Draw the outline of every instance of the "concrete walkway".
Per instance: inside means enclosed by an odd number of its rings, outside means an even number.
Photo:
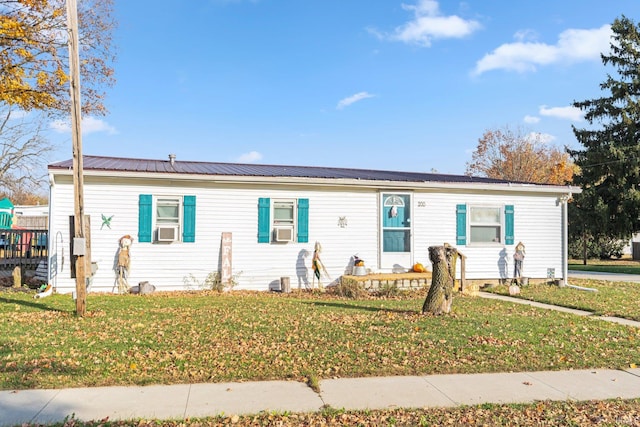
[[[580,316],[592,316],[593,319],[611,322],[633,327],[640,328],[640,322],[623,318],[608,316],[599,316],[595,315],[591,312],[587,311],[569,308],[557,306],[549,304],[531,301],[525,299],[496,294],[485,292],[479,292],[477,296],[488,299],[495,299],[507,301],[519,304],[532,306],[538,308],[564,312]]]
[[[72,415],[81,420],[123,420],[139,418],[150,419],[179,419],[221,415],[255,414],[264,411],[287,412],[316,412],[327,406],[337,409],[355,410],[424,407],[449,407],[487,403],[530,403],[539,400],[596,400],[618,398],[640,398],[640,368],[621,370],[596,369],[567,371],[440,375],[330,379],[320,381],[319,394],[301,382],[285,381],[142,386],[142,387],[107,387],[42,390],[0,390],[0,427],[14,426],[26,423],[48,423],[59,422]],[[545,309],[557,310],[581,316],[591,316],[590,312],[559,307],[491,293],[481,292],[483,298],[504,300]],[[640,327],[640,323],[624,319],[593,316],[596,319],[624,324],[633,327]]]
[[[320,382],[320,393],[316,393],[303,383],[290,381],[280,381],[133,387],[109,387],[43,390],[0,391],[0,426],[11,426],[26,423],[46,423],[59,422],[72,415],[81,420],[154,419],[179,419],[220,415],[253,414],[263,411],[316,412],[327,406],[349,410],[425,407],[449,407],[487,403],[530,403],[539,400],[581,400],[624,398],[640,398],[640,369],[618,370],[603,369],[550,372],[536,372],[454,375],[438,375],[399,377],[380,377],[324,380]]]

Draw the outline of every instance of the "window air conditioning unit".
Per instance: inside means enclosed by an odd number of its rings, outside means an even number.
[[[178,228],[173,226],[163,226],[157,228],[157,242],[172,242],[177,240],[178,234]]]
[[[275,230],[275,241],[278,242],[289,242],[293,241],[293,228],[289,227],[277,227]]]

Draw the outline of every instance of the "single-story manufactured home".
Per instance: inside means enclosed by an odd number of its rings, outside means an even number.
[[[309,288],[316,282],[311,265],[315,248],[326,271],[320,278],[324,286],[353,271],[354,257],[363,260],[367,272],[405,272],[418,262],[429,268],[428,247],[449,243],[466,256],[466,278],[473,281],[513,278],[515,247],[521,242],[526,249],[521,274],[531,279],[566,279],[567,251],[567,200],[580,189],[574,187],[511,182],[497,179],[431,173],[316,167],[220,163],[178,160],[171,154],[167,160],[154,160],[92,156],[83,156],[84,216],[88,219],[86,236],[93,275],[89,280],[91,292],[117,292],[121,268],[121,238],[128,235],[133,243],[127,247],[127,282],[131,287],[147,281],[160,290],[198,289],[212,272],[234,279],[235,289],[266,290],[277,288],[284,276],[290,278],[290,288]],[[48,168],[50,179],[50,280],[60,294],[75,291],[75,272],[71,260],[73,248],[74,180],[71,160],[50,164]]]

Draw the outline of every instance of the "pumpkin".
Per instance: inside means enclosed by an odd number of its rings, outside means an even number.
[[[415,263],[412,269],[415,272],[422,273],[426,271],[425,267],[420,263]]]

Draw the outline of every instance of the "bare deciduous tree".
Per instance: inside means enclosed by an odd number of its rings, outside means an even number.
[[[18,114],[8,109],[0,110],[0,191],[10,198],[15,195],[24,195],[42,192],[42,183],[46,175],[42,172],[46,170],[47,159],[54,147],[42,134],[44,123],[44,117],[33,119],[28,115]]]

